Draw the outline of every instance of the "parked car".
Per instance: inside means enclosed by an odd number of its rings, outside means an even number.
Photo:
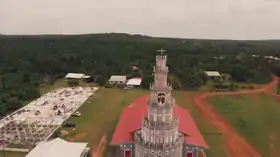
[[[81,115],[82,114],[78,111],[74,113],[71,115],[74,116],[80,117]]]
[[[75,127],[75,123],[73,122],[64,122],[63,125],[65,127]]]

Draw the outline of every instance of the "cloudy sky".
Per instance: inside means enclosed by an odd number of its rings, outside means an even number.
[[[5,34],[77,34],[96,33],[111,32],[141,34],[153,36],[196,38],[235,39],[280,39],[280,0],[0,0],[0,33]]]

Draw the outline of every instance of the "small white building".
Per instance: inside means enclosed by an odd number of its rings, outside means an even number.
[[[90,76],[88,76],[82,73],[68,73],[65,77],[65,78],[70,79],[83,79],[90,78]]]
[[[122,85],[123,83],[123,86],[126,82],[126,76],[116,75],[112,75],[109,80],[109,83],[112,84],[117,84]]]
[[[89,148],[87,147],[87,143],[77,142],[69,142],[59,138],[57,138],[52,140],[39,143],[36,147],[29,152],[25,157],[86,157],[89,151]]]
[[[140,86],[142,81],[142,78],[131,78],[133,79],[129,79],[126,84],[126,86],[132,88],[130,87]]]
[[[219,72],[217,71],[205,71],[206,75],[209,77],[220,77],[221,76]]]
[[[217,71],[205,71],[206,76],[212,80],[218,80],[223,76]]]

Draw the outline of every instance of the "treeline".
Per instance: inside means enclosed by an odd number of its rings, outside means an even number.
[[[84,73],[91,76],[93,81],[103,86],[110,76],[114,74],[133,76],[138,75],[143,77],[143,87],[147,89],[152,79],[152,71],[155,60],[156,50],[162,48],[167,50],[168,58],[168,64],[170,68],[171,74],[170,80],[176,88],[186,89],[199,87],[205,83],[207,79],[204,74],[205,70],[216,70],[231,75],[231,79],[242,82],[265,83],[271,80],[270,73],[271,65],[277,61],[267,62],[263,56],[268,55],[279,56],[280,48],[280,41],[225,41],[203,40],[156,38],[138,35],[116,34],[97,34],[93,35],[65,36],[0,36],[0,114],[3,114],[10,110],[21,107],[24,102],[34,99],[39,96],[38,87],[45,83],[52,83],[57,79],[63,77],[69,72],[73,72]],[[132,71],[133,66],[139,67],[139,71]],[[260,54],[260,57],[256,58],[252,57],[253,54]]]

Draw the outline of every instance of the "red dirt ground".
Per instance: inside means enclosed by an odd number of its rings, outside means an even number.
[[[243,137],[239,135],[226,119],[218,112],[208,100],[208,98],[212,96],[229,95],[253,94],[258,94],[256,93],[264,92],[270,95],[272,95],[279,98],[280,101],[280,96],[276,94],[271,93],[272,90],[278,82],[278,78],[274,76],[274,78],[272,82],[271,82],[267,85],[259,89],[243,91],[231,92],[222,93],[224,92],[209,93],[205,93],[200,95],[197,95],[194,99],[194,103],[204,117],[205,118],[218,128],[219,131],[224,135],[226,144],[226,148],[231,157],[261,157],[261,154],[246,141]]]
[[[102,157],[103,155],[103,153],[106,147],[107,139],[106,134],[104,134],[101,138],[99,143],[98,143],[97,147],[94,147],[92,151],[92,157]]]

